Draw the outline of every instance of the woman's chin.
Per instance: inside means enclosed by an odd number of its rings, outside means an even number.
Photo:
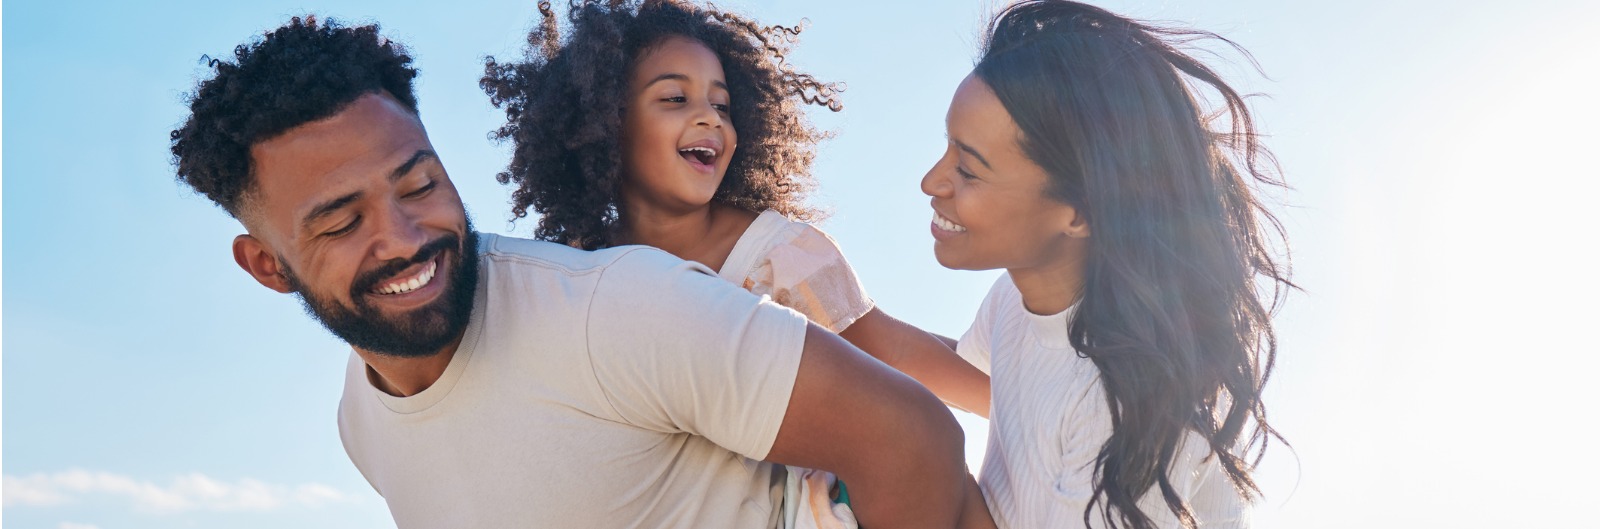
[[[971,266],[969,260],[964,258],[960,253],[946,247],[946,244],[941,242],[935,242],[934,252],[936,260],[940,265],[948,269],[955,270],[980,270],[983,268],[975,268]]]

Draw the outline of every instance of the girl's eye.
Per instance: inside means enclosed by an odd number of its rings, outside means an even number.
[[[419,198],[426,195],[437,186],[437,181],[430,181],[428,184],[412,192],[405,195],[406,198]]]
[[[673,96],[662,99],[663,102],[680,103],[686,102],[686,96]]]
[[[338,237],[352,232],[360,223],[361,217],[357,216],[344,226],[335,230],[323,233],[323,236],[328,237]]]
[[[720,112],[724,113],[728,113],[730,108],[730,104],[714,103],[711,106]]]

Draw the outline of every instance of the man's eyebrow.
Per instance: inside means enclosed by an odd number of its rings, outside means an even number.
[[[992,166],[987,161],[985,157],[980,154],[977,150],[970,146],[953,138],[949,138],[947,134],[947,139],[961,150],[977,158],[984,167],[993,170]]]
[[[437,159],[437,154],[433,151],[424,149],[417,151],[405,162],[396,168],[391,174],[389,178],[392,181],[397,180],[407,174],[421,162],[430,158]]]

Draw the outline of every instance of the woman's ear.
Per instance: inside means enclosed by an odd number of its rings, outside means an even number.
[[[1062,232],[1068,236],[1074,238],[1089,238],[1091,233],[1086,214],[1078,208],[1071,206],[1063,206],[1066,210],[1063,215],[1063,221]]]
[[[293,287],[285,276],[275,255],[259,240],[248,234],[240,234],[234,240],[232,248],[236,263],[262,285],[280,293],[289,293],[293,291]]]

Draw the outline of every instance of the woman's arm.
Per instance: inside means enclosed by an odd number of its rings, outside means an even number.
[[[954,340],[929,333],[892,317],[876,307],[839,333],[842,337],[874,357],[920,382],[949,405],[988,418],[990,406],[990,378],[956,354]]]

